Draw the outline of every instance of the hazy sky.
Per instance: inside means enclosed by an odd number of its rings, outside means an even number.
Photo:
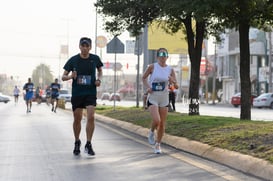
[[[85,36],[91,37],[93,41],[93,47],[90,53],[94,53],[95,27],[96,17],[95,8],[93,5],[96,0],[9,0],[0,2],[0,74],[6,74],[9,76],[19,77],[20,80],[26,81],[28,77],[31,77],[33,69],[41,63],[49,65],[55,77],[58,77],[63,71],[63,64],[67,61],[67,57],[60,57],[60,47],[65,44],[69,44],[69,57],[79,52],[78,44],[80,37]],[[117,57],[118,61],[125,67],[128,62],[130,68],[123,73],[136,73],[137,57],[132,54],[127,54],[123,55],[119,54]],[[106,33],[102,29],[102,20],[98,14],[97,36],[102,35],[108,38],[108,42],[112,39],[111,35]],[[102,48],[103,56],[101,57],[103,62],[114,62],[114,55],[105,54],[106,48]],[[120,38],[125,45],[125,40],[131,39],[126,32]],[[170,56],[168,61],[172,64],[176,62],[178,58],[174,58]],[[97,54],[100,54],[100,49],[97,49]],[[142,57],[140,60],[143,61]]]
[[[0,74],[4,73],[26,79],[30,77],[34,68],[41,63],[49,64],[55,76],[59,74],[59,66],[61,69],[61,74],[63,65],[66,60],[66,57],[59,58],[60,46],[68,43],[70,47],[69,50],[69,56],[79,52],[78,43],[80,37],[85,36],[91,37],[94,43],[95,33],[95,19],[96,15],[94,5],[95,0],[12,0],[7,1],[1,1],[0,6],[0,20],[1,24],[0,29]],[[110,35],[102,31],[102,23],[99,17],[98,20],[98,30],[97,35],[103,35],[110,39]],[[91,52],[94,52],[94,44]]]

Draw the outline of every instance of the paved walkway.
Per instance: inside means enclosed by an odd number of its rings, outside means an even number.
[[[165,134],[163,138],[163,143],[164,143],[187,152],[195,154],[208,159],[231,167],[246,173],[268,180],[273,180],[273,165],[266,161],[246,155],[241,154],[236,152],[222,149],[213,147],[196,141],[191,141],[185,138],[178,137]],[[114,119],[100,115],[96,114],[96,118],[97,120],[108,124],[112,124],[145,137],[148,135],[148,129],[127,122]]]

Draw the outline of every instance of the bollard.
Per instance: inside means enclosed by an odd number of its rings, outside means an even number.
[[[65,109],[65,100],[63,99],[59,99],[58,102],[58,107],[64,109]]]

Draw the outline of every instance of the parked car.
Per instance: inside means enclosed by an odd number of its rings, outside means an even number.
[[[261,108],[265,107],[269,107],[269,108],[273,109],[273,93],[264,93],[262,94],[253,100],[253,107]]]
[[[232,96],[231,100],[231,104],[235,107],[239,107],[237,106],[241,105],[241,93],[239,92],[240,93],[236,93],[236,94]],[[253,106],[253,99],[257,97],[255,94],[252,94],[251,97],[251,103]]]
[[[70,92],[69,94],[69,90],[65,89],[61,89],[59,92],[59,94],[58,98],[60,99],[64,99],[66,103],[67,102],[71,102],[71,98],[72,96]]]
[[[106,92],[104,93],[102,93],[101,98],[101,100],[109,100],[110,98],[110,93]]]
[[[110,96],[109,100],[111,101],[116,100],[117,101],[121,101],[121,98],[119,93],[112,93]]]
[[[41,97],[42,102],[47,102],[47,98],[46,91],[43,91],[43,93]]]
[[[0,102],[8,103],[11,99],[10,100],[10,96],[5,95],[1,93],[0,94]]]

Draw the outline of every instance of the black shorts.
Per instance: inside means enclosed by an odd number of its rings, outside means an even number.
[[[51,95],[51,99],[55,99],[58,100],[59,98],[59,93],[58,92],[56,93],[52,93]]]
[[[85,95],[83,96],[72,96],[71,100],[72,106],[72,110],[75,111],[77,107],[78,108],[86,108],[88,106],[93,105],[91,106],[96,106],[97,102],[96,104],[97,97],[94,95]]]

